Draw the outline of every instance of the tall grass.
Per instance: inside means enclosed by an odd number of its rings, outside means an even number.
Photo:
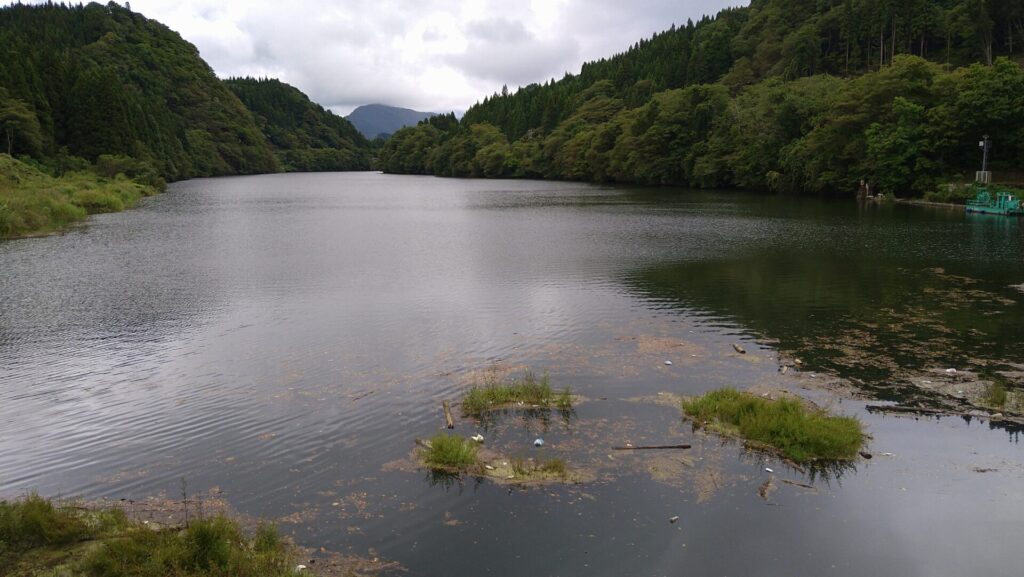
[[[728,388],[711,392],[697,398],[684,400],[682,404],[683,411],[696,421],[715,431],[736,436],[777,450],[785,457],[796,462],[827,460],[849,460],[855,458],[863,443],[864,437],[860,422],[856,418],[832,416],[821,410],[808,408],[795,399],[769,400]]]
[[[0,501],[0,574],[31,575],[72,575],[90,577],[282,577],[293,574],[295,554],[290,545],[281,539],[273,526],[261,525],[252,537],[248,537],[237,522],[222,516],[194,521],[185,529],[154,530],[130,523],[122,511],[58,505],[34,494],[12,502]],[[88,540],[99,544],[79,545]],[[62,568],[58,571],[54,566],[55,562]]]
[[[459,436],[451,436],[441,433],[428,440],[428,448],[423,449],[422,456],[425,463],[431,467],[452,470],[463,470],[477,464],[477,454],[479,447],[476,442]]]
[[[295,574],[292,570],[293,553],[271,526],[260,527],[253,538],[247,537],[236,522],[225,517],[220,516],[192,522],[187,529],[155,531],[140,528],[119,538],[107,540],[98,548],[92,550],[80,563],[81,574],[91,577],[213,577],[217,576],[280,577]]]
[[[545,407],[554,407],[564,410],[572,409],[572,398],[571,391],[568,387],[556,393],[552,388],[547,375],[538,378],[531,372],[527,372],[522,378],[503,383],[494,381],[472,387],[464,395],[462,401],[462,410],[466,415],[478,416],[490,410],[519,403],[526,405]]]
[[[53,177],[26,163],[16,160],[5,154],[0,154],[0,238],[10,238],[59,230],[85,218],[90,214],[121,211],[133,205],[143,197],[156,193],[158,188],[137,183],[122,175],[103,177],[91,172],[69,172],[58,178]]]

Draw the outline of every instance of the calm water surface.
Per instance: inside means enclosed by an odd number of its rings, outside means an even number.
[[[930,209],[672,190],[640,190],[560,183],[449,180],[361,173],[280,175],[188,181],[126,213],[100,216],[62,236],[0,243],[0,496],[27,491],[125,499],[178,493],[182,477],[195,493],[217,488],[241,512],[275,519],[303,545],[399,561],[413,575],[1019,575],[1018,533],[1024,519],[1024,460],[1016,431],[976,421],[887,419],[864,411],[864,401],[838,401],[808,385],[824,375],[853,379],[873,398],[929,398],[911,385],[912,375],[947,366],[1008,377],[1012,401],[1024,358],[1024,229],[1018,221]],[[689,430],[674,407],[639,401],[659,393],[692,394],[722,386],[795,385],[866,422],[877,458],[822,477],[805,475]],[[511,456],[561,456],[593,473],[595,481],[576,486],[512,487],[483,482],[441,483],[407,464],[414,440],[438,431],[442,399],[454,399],[484,371],[526,370],[548,372],[555,386],[569,385],[586,399],[569,418],[508,414],[482,425],[460,419],[458,434],[484,431],[490,445]],[[687,455],[610,455],[609,446],[626,442],[693,442]],[[766,500],[757,495],[768,465],[782,478],[814,484],[815,491],[780,483]],[[802,357],[805,370],[781,375],[780,361]],[[750,355],[733,354],[732,342],[743,342]],[[529,442],[540,434],[548,443],[538,452]]]

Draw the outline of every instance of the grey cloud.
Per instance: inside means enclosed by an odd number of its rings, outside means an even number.
[[[464,52],[450,55],[446,58],[447,63],[464,73],[478,79],[516,86],[529,83],[552,76],[559,76],[575,64],[579,57],[579,46],[575,39],[565,36],[549,39],[538,38],[527,30],[523,23],[502,18],[492,18],[468,23],[463,30],[469,42]]]

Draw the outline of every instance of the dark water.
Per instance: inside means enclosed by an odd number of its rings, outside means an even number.
[[[452,180],[360,174],[318,174],[199,180],[181,183],[132,211],[99,217],[63,236],[0,243],[0,496],[26,491],[117,498],[176,495],[183,477],[193,493],[218,488],[240,512],[276,519],[304,545],[398,561],[413,575],[1017,575],[1016,543],[1024,514],[1024,461],[1016,432],[974,420],[907,420],[867,414],[862,401],[839,401],[809,385],[823,375],[854,379],[872,396],[883,399],[930,398],[909,386],[915,374],[950,366],[1006,380],[1011,404],[1018,402],[1024,331],[1024,222],[942,210],[728,194],[603,188],[577,184]],[[806,476],[689,430],[675,407],[637,401],[659,393],[690,394],[724,386],[808,386],[807,394],[865,420],[877,458],[822,478]],[[485,432],[489,445],[511,456],[559,456],[588,471],[595,480],[576,486],[510,487],[487,481],[438,482],[407,464],[414,440],[438,431],[442,399],[453,399],[483,371],[514,371],[529,368],[586,397],[569,419],[509,414],[482,428],[460,419],[457,433]],[[687,455],[611,455],[610,445],[626,442],[693,442]],[[778,482],[766,501],[757,494],[769,466],[782,478],[815,485],[813,491]],[[779,373],[780,359],[803,358],[805,370]],[[548,443],[538,451],[529,442],[540,434]],[[732,342],[742,342],[750,354],[733,354]]]

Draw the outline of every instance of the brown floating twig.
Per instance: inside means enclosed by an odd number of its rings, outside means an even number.
[[[674,449],[691,449],[691,444],[677,444],[675,445],[652,445],[630,446],[615,446],[611,448],[614,450],[651,450]]]

